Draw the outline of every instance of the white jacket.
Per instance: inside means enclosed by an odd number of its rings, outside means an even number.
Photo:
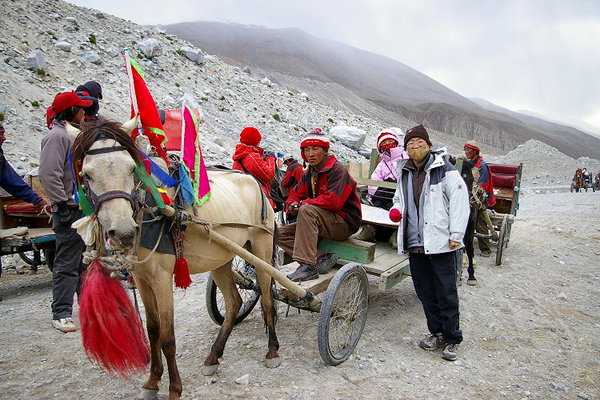
[[[424,181],[419,209],[419,215],[424,217],[423,234],[424,249],[426,254],[438,254],[452,251],[463,247],[463,243],[455,249],[450,249],[449,240],[461,242],[465,233],[470,211],[467,188],[459,172],[438,153],[431,153],[435,156],[433,161],[426,170],[426,176]],[[398,171],[399,181],[393,200],[394,204],[392,208],[397,208],[404,217],[407,209],[405,198],[406,187],[409,171],[405,167],[407,160],[398,160]],[[404,244],[404,238],[407,218],[403,218],[398,230],[398,253],[405,253]]]

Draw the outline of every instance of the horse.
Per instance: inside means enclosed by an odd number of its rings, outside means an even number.
[[[138,148],[127,132],[114,122],[104,121],[84,128],[74,141],[72,155],[73,167],[77,174],[78,166],[105,241],[112,250],[130,252],[141,235],[135,197],[137,181],[134,173],[136,166],[143,165]],[[199,207],[189,207],[184,210],[198,220],[211,221],[212,225],[209,229],[224,235],[238,245],[247,247],[252,254],[267,262],[272,261],[273,245],[274,214],[267,201],[265,208],[261,190],[253,178],[244,174],[227,171],[208,171],[211,187],[210,199]],[[160,352],[165,355],[169,377],[169,400],[181,399],[182,385],[176,361],[176,349],[174,323],[173,279],[175,256],[139,247],[136,255],[139,263],[131,271],[145,308],[146,325],[150,349],[150,376],[141,388],[140,399],[155,399],[164,367]],[[211,271],[213,279],[223,294],[226,312],[224,321],[204,363],[202,373],[207,376],[215,373],[242,302],[235,283],[231,265],[234,253],[211,241],[205,231],[208,227],[198,224],[188,224],[182,251],[192,274]],[[257,277],[260,288],[265,323],[268,334],[268,350],[265,363],[270,369],[279,366],[279,345],[275,329],[275,312],[272,294],[272,277],[257,268]],[[219,224],[219,222],[234,222],[235,224]]]
[[[477,281],[474,274],[474,267],[473,263],[474,251],[474,240],[477,217],[479,212],[485,212],[485,194],[478,182],[479,176],[479,172],[474,162],[464,158],[450,159],[455,166],[465,182],[469,193],[470,213],[464,237],[465,249],[468,260],[468,265],[467,269],[468,275],[467,285],[477,285]]]

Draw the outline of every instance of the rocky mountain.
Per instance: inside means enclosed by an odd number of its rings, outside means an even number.
[[[509,150],[532,138],[548,144],[573,157],[587,156],[596,158],[600,152],[600,139],[573,128],[557,124],[549,125],[530,118],[485,107],[463,97],[430,78],[399,62],[336,42],[317,38],[297,29],[269,29],[261,27],[211,22],[186,22],[165,26],[166,30],[192,43],[232,64],[262,69],[268,74],[276,72],[280,75],[278,81],[294,85],[287,77],[302,77],[314,81],[314,91],[306,92],[313,96],[315,91],[325,92],[328,88],[320,83],[336,84],[382,109],[397,113],[408,119],[443,132],[466,139],[474,139],[500,149]]]

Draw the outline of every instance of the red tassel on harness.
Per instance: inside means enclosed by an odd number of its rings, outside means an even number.
[[[185,258],[181,257],[176,260],[174,268],[174,278],[175,286],[179,288],[186,289],[191,285],[192,281],[189,270],[188,264]]]
[[[144,371],[150,359],[148,346],[145,334],[138,316],[125,290],[119,281],[109,276],[98,260],[93,260],[86,272],[83,279],[80,303],[80,321],[83,346],[90,360],[105,368],[108,372],[128,377],[133,373]]]

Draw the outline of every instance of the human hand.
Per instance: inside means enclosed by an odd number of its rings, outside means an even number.
[[[396,208],[392,208],[389,212],[389,218],[394,222],[400,222],[402,218],[403,217],[401,212],[397,209]]]
[[[460,247],[461,242],[450,240],[449,241],[449,247],[452,249],[454,249],[458,247],[459,245]]]
[[[299,206],[300,208],[300,204],[301,203],[295,202],[291,204],[290,205],[288,209],[288,214],[294,216],[298,214]]]
[[[266,158],[270,157],[275,158],[275,153],[272,151],[265,151],[264,154],[264,158]]]

